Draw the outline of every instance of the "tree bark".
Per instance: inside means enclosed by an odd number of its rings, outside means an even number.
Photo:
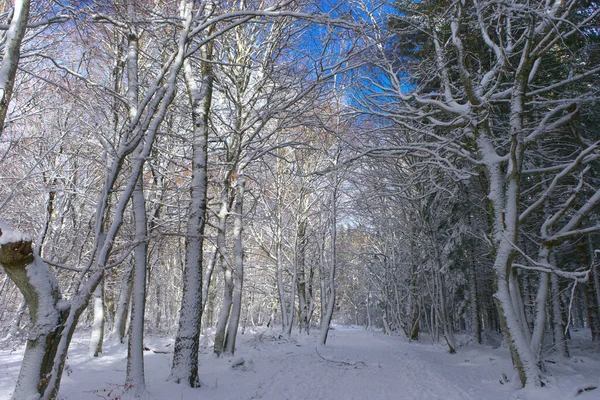
[[[551,280],[551,288],[552,298],[551,302],[552,306],[552,313],[553,335],[554,342],[557,353],[561,358],[565,358],[569,357],[567,342],[565,335],[566,324],[564,323],[560,297],[559,277],[552,273]]]
[[[219,263],[222,269],[224,277],[224,281],[223,300],[217,323],[214,344],[214,351],[218,356],[224,350],[226,331],[232,303],[233,279],[231,268],[227,264],[225,256],[226,252],[226,233],[227,219],[229,212],[229,198],[230,174],[228,174],[224,182],[221,195],[221,208],[218,217],[219,220],[217,232],[217,244],[219,256]]]
[[[335,305],[336,297],[335,279],[337,263],[337,253],[336,249],[337,241],[337,212],[338,190],[339,182],[337,170],[334,170],[333,185],[331,196],[331,209],[330,222],[331,236],[330,240],[331,244],[331,262],[329,274],[329,295],[327,301],[326,313],[323,317],[321,326],[321,330],[319,342],[321,345],[325,345],[327,340]],[[341,150],[338,147],[334,164],[337,164]],[[320,295],[324,296],[324,292]]]
[[[122,277],[120,285],[121,289],[117,303],[117,309],[115,313],[115,318],[112,335],[116,335],[120,343],[123,343],[126,335],[127,322],[127,318],[129,315],[129,306],[132,290],[133,280],[132,276],[133,270],[133,264],[129,261]]]
[[[237,334],[241,313],[242,300],[244,251],[242,238],[243,228],[243,200],[245,188],[245,178],[242,172],[239,171],[237,181],[237,193],[234,208],[235,215],[233,232],[234,236],[234,248],[235,268],[233,274],[233,292],[231,313],[229,319],[226,339],[224,349],[225,353],[232,355],[234,354]]]
[[[0,67],[0,138],[2,135],[5,121],[12,96],[16,74],[20,57],[22,40],[24,38],[30,10],[30,0],[14,0],[15,6],[13,12],[13,16],[10,22],[8,30],[6,34],[4,45],[4,53]]]
[[[185,383],[191,387],[201,386],[198,374],[198,353],[203,307],[203,278],[202,274],[204,237],[207,209],[207,185],[209,114],[212,102],[212,94],[214,77],[210,61],[203,61],[201,70],[202,80],[200,87],[196,82],[190,61],[186,60],[184,64],[184,75],[186,83],[189,101],[192,108],[192,119],[194,126],[194,135],[192,145],[192,172],[190,214],[187,225],[185,249],[186,255],[183,282],[183,292],[178,331],[176,339],[173,362],[170,379],[178,383]],[[202,55],[205,60],[210,60],[212,56],[212,44],[208,44]]]
[[[14,241],[9,237],[14,237],[13,230],[0,223],[0,265],[22,293],[27,303],[33,327],[28,339],[26,348],[15,390],[12,396],[14,400],[37,398],[45,393],[48,383],[48,377],[51,372],[60,336],[68,307],[66,303],[62,302],[57,280],[45,263],[32,253],[31,243],[29,239],[22,237]]]
[[[143,186],[142,174],[140,174],[132,198],[134,214],[136,244],[134,252],[133,287],[131,298],[130,330],[129,335],[125,387],[135,397],[141,397],[145,391],[144,361],[143,354],[144,322],[146,299],[147,243],[147,219]]]
[[[104,279],[97,287],[92,297],[92,302],[93,318],[92,329],[89,346],[89,352],[90,356],[97,357],[103,350],[104,331],[105,319],[104,294]]]

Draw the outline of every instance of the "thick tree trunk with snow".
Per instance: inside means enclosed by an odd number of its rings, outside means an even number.
[[[62,302],[57,280],[46,264],[32,254],[31,240],[26,236],[13,231],[7,226],[0,222],[0,265],[22,293],[27,303],[33,327],[28,339],[26,348],[15,390],[12,396],[14,400],[37,398],[45,392],[48,382],[48,376],[52,369],[62,327],[68,306]]]
[[[510,292],[510,288],[506,274],[511,272],[506,272],[510,267],[512,255],[512,246],[506,239],[502,244],[498,251],[500,255],[496,257],[495,263],[495,267],[497,282],[497,290],[495,296],[495,301],[500,316],[500,320],[505,339],[510,351],[513,364],[517,372],[522,385],[525,386],[526,383],[539,386],[540,378],[540,372],[534,356],[530,349],[530,342],[526,336],[513,305],[512,296],[519,295]]]
[[[200,383],[198,375],[198,354],[203,306],[203,278],[202,274],[204,237],[207,207],[207,186],[209,114],[211,106],[214,75],[209,61],[202,62],[202,82],[199,87],[196,82],[190,61],[186,60],[184,67],[184,75],[190,104],[192,108],[192,119],[194,126],[194,135],[192,145],[192,172],[190,213],[187,225],[186,240],[186,252],[183,282],[183,290],[178,332],[176,338],[173,362],[170,379],[179,383],[185,383],[192,387],[198,387]],[[212,56],[212,44],[202,54],[206,60],[210,60]]]
[[[0,138],[2,136],[4,125],[12,95],[14,86],[14,82],[21,52],[21,44],[24,37],[28,20],[30,8],[30,0],[14,0],[14,4],[13,15],[9,25],[8,30],[4,39],[4,53],[0,67]]]

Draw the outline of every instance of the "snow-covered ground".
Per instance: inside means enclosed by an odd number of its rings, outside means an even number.
[[[462,346],[455,355],[448,354],[445,347],[428,343],[409,343],[405,339],[367,331],[363,328],[337,326],[332,330],[326,347],[315,346],[317,335],[286,337],[273,330],[249,331],[239,337],[239,347],[234,358],[217,358],[212,354],[210,341],[204,337],[200,365],[202,385],[200,389],[191,389],[166,382],[170,368],[172,339],[148,337],[145,345],[157,352],[145,351],[146,380],[149,399],[163,400],[292,399],[347,399],[368,400],[379,399],[436,400],[505,400],[600,399],[600,357],[597,344],[572,349],[572,357],[561,364],[547,363],[548,386],[540,389],[518,389],[512,382],[501,384],[502,373],[511,378],[512,372],[507,349],[482,346]],[[88,357],[87,335],[74,338],[61,388],[61,398],[67,400],[122,398],[126,361],[126,345],[107,344],[103,355],[98,358]],[[2,349],[0,353],[0,399],[8,399],[14,387],[23,350]],[[579,392],[582,387],[599,386],[596,390]]]

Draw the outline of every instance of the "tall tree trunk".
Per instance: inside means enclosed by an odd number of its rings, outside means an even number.
[[[188,220],[186,236],[186,252],[183,282],[184,286],[183,290],[178,332],[177,333],[170,379],[178,383],[185,383],[192,387],[198,387],[200,383],[198,373],[198,353],[202,314],[202,291],[203,285],[202,278],[203,246],[204,232],[206,223],[208,150],[209,114],[212,102],[212,96],[214,76],[210,62],[212,55],[212,44],[208,44],[202,55],[206,61],[202,62],[202,83],[199,88],[195,80],[190,61],[186,60],[184,64],[184,74],[190,103],[192,107],[192,118],[194,126],[194,136],[192,144],[192,173],[190,215]]]
[[[134,251],[133,281],[131,299],[131,309],[129,323],[129,331],[128,350],[125,385],[127,391],[134,397],[141,397],[145,392],[144,362],[143,355],[144,320],[146,300],[146,283],[148,236],[148,227],[143,184],[143,167],[138,174],[132,194],[132,204],[134,219],[136,244]],[[127,76],[128,86],[126,95],[129,107],[129,124],[133,125],[135,118],[138,113],[139,93],[139,72],[138,65],[139,47],[137,27],[133,22],[137,17],[133,0],[127,0],[127,16],[130,21],[130,28],[127,33]],[[133,153],[134,159],[142,156],[145,141],[142,139]]]
[[[331,322],[335,306],[336,296],[335,279],[337,263],[337,251],[336,247],[337,243],[337,211],[338,189],[339,182],[337,169],[333,171],[333,187],[331,195],[331,209],[330,222],[331,236],[330,240],[331,246],[331,263],[329,273],[329,296],[327,302],[326,314],[323,317],[321,327],[321,332],[319,342],[321,345],[325,345],[327,340]],[[338,147],[336,154],[335,164],[337,164],[341,150]]]
[[[141,397],[145,391],[144,363],[143,354],[144,322],[146,295],[147,245],[147,221],[142,174],[140,174],[133,194],[133,203],[136,244],[134,251],[133,288],[131,306],[130,327],[125,387],[135,397]]]

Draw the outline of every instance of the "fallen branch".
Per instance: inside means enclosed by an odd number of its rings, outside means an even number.
[[[340,365],[353,366],[351,367],[357,368],[359,364],[361,364],[366,367],[366,362],[360,361],[354,363],[342,361],[331,360],[324,357],[318,352],[318,348],[316,347],[315,346],[315,350],[318,356],[324,361]]]

